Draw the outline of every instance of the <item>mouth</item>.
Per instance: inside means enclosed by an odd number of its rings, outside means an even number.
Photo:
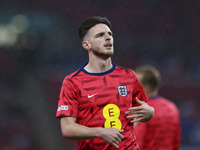
[[[107,43],[103,45],[105,46],[103,47],[110,48],[112,47],[112,44],[110,43]]]

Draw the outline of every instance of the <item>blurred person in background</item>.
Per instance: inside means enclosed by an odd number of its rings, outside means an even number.
[[[134,150],[139,149],[136,143],[135,136],[133,133],[133,123],[136,121],[147,122],[153,117],[154,109],[146,103],[148,99],[135,73],[131,70],[120,67],[111,61],[111,57],[114,53],[113,38],[110,21],[104,17],[92,17],[81,24],[79,31],[79,36],[82,41],[83,48],[88,51],[89,61],[86,65],[71,74],[66,76],[64,80],[61,88],[56,117],[60,119],[61,131],[65,138],[73,139],[78,141],[78,150],[99,150],[97,149],[105,150],[112,150],[118,148],[122,150]]]
[[[142,150],[178,150],[180,146],[180,134],[181,130],[180,123],[180,116],[179,111],[176,105],[171,101],[163,97],[158,94],[160,83],[161,78],[160,77],[160,73],[155,67],[147,65],[146,65],[138,67],[135,71],[137,76],[144,89],[149,100],[148,103],[150,106],[154,107],[155,111],[154,117],[148,122],[144,123],[139,122],[135,124],[135,133],[137,141],[141,149]]]

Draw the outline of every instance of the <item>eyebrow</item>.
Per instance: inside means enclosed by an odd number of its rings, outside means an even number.
[[[112,31],[108,31],[108,33],[106,30],[106,32],[100,32],[95,35],[95,37],[99,36],[100,35],[104,35],[106,33],[107,32],[110,36],[111,34],[112,36]]]

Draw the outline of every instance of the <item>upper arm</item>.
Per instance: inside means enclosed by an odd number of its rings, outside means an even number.
[[[76,123],[76,118],[74,117],[61,117],[60,119],[61,127],[64,126],[69,125],[75,123]]]
[[[60,92],[58,104],[58,108],[56,113],[56,117],[59,118],[66,116],[77,117],[78,111],[78,100],[77,96],[79,92],[77,88],[74,83],[73,83],[71,79],[67,78],[64,79]]]

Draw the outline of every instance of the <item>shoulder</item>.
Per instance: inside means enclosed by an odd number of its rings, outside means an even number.
[[[178,111],[178,108],[176,104],[172,101],[166,98],[162,98],[165,99],[163,101],[167,104],[165,105],[169,105],[167,106],[172,110]]]
[[[135,72],[131,69],[119,66],[120,65],[115,64],[116,66],[116,70],[119,71],[124,72],[126,74],[133,75],[131,76],[136,76]]]
[[[81,68],[79,68],[79,69],[65,76],[64,81],[63,79],[64,84],[66,82],[73,82],[73,80],[77,78],[78,77],[79,77],[81,70]]]
[[[176,104],[172,101],[164,97],[161,97],[162,101],[163,102],[169,105],[176,107]]]
[[[178,108],[174,102],[164,97],[160,96],[159,96],[157,97],[156,97],[149,101],[150,102],[155,104],[153,105],[158,105],[159,108],[161,108],[161,106],[164,106],[171,110],[178,111]]]

